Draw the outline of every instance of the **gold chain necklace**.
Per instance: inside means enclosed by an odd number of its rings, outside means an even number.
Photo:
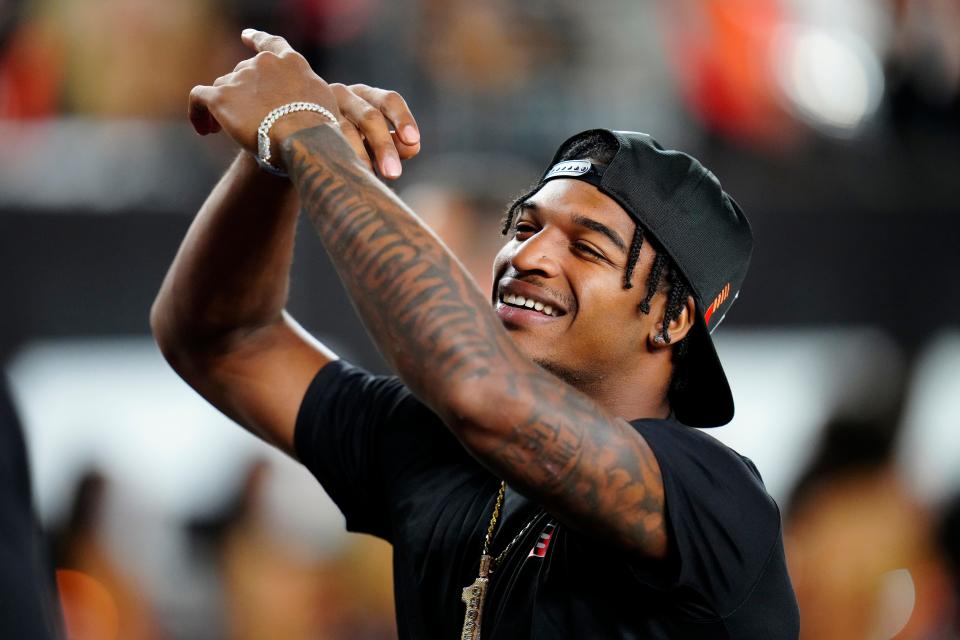
[[[500,487],[484,540],[483,549],[480,561],[479,576],[472,584],[464,588],[462,594],[462,600],[466,605],[465,617],[461,636],[461,640],[479,640],[480,636],[482,610],[486,593],[489,583],[489,577],[504,559],[509,551],[520,538],[524,535],[538,518],[539,513],[534,516],[508,544],[495,559],[490,554],[490,549],[498,520],[500,516],[506,489],[506,481],[501,481]]]

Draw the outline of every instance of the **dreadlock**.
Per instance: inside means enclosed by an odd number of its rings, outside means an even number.
[[[624,288],[628,289],[632,288],[632,276],[641,251],[644,238],[643,226],[636,225],[628,254],[628,258],[624,276]]]
[[[668,259],[665,253],[657,252],[653,262],[651,268],[647,281],[647,291],[644,298],[639,305],[639,309],[645,314],[650,314],[650,303],[653,297],[658,291],[663,280],[662,275],[667,263]]]
[[[644,314],[650,314],[652,298],[660,291],[666,292],[667,300],[662,321],[661,336],[666,343],[670,345],[669,325],[680,316],[692,291],[674,261],[651,239],[651,244],[656,254],[648,276],[646,293],[638,308]],[[618,149],[618,141],[606,131],[594,131],[573,139],[560,153],[557,162],[568,160],[588,158],[599,164],[610,164]],[[624,289],[632,288],[632,278],[639,259],[645,236],[643,227],[637,223],[632,239],[624,272]],[[671,395],[685,386],[687,377],[684,365],[688,347],[688,340],[686,336],[673,346],[674,375],[671,381]],[[510,204],[503,219],[501,233],[506,236],[513,227],[520,206],[536,193],[540,186],[538,182],[529,188]]]

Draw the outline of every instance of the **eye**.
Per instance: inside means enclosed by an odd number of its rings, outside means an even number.
[[[528,222],[521,221],[516,224],[515,231],[515,235],[518,240],[522,240],[537,232],[536,226]]]
[[[577,251],[594,259],[599,260],[606,261],[606,257],[588,245],[582,242],[576,242],[572,245]]]

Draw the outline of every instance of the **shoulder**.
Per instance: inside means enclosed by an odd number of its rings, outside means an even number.
[[[667,495],[680,491],[698,494],[698,501],[713,502],[717,509],[730,509],[732,504],[741,509],[749,507],[757,516],[761,516],[779,529],[779,508],[767,491],[757,467],[752,461],[704,431],[669,420],[642,420],[630,423],[643,437],[654,454],[660,467]]]
[[[414,394],[397,376],[375,374],[343,360],[334,360],[320,369],[308,387],[298,413],[295,432],[296,449],[302,461],[306,452],[335,438],[366,446],[384,438],[388,444],[396,440],[419,434],[433,438],[451,436],[438,416]]]
[[[674,466],[687,462],[695,462],[698,469],[708,475],[714,475],[711,471],[735,472],[736,476],[766,493],[760,474],[755,464],[748,458],[740,454],[703,430],[694,428],[672,420],[637,420],[630,423],[644,438],[657,457],[661,465]]]
[[[665,516],[676,564],[675,585],[688,587],[701,596],[706,608],[695,615],[723,615],[735,609],[748,595],[751,588],[767,568],[768,559],[781,540],[780,514],[776,503],[766,490],[756,466],[749,460],[707,433],[672,421],[636,421],[631,423],[646,440],[660,465],[665,497]]]
[[[321,368],[309,385],[302,401],[297,420],[298,426],[323,418],[339,420],[361,417],[369,421],[382,420],[400,413],[430,412],[397,376],[389,375],[378,375],[343,360],[334,360]]]

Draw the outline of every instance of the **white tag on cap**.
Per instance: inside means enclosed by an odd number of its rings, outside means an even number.
[[[556,164],[548,171],[542,180],[547,180],[554,177],[561,176],[580,176],[589,172],[592,166],[590,160],[568,160]]]

